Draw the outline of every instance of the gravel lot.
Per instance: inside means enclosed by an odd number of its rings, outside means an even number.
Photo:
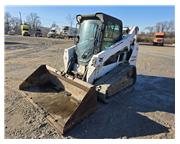
[[[171,139],[175,137],[175,53],[175,48],[171,47],[140,46],[139,51],[137,65],[138,77],[137,82],[132,91],[122,94],[120,93],[110,99],[108,104],[98,103],[98,110],[88,118],[84,119],[81,123],[77,125],[70,131],[66,135],[62,136],[48,123],[43,114],[24,98],[18,90],[18,85],[37,68],[40,64],[47,64],[59,70],[63,69],[63,49],[73,45],[73,41],[69,40],[64,40],[43,38],[39,38],[15,36],[5,36],[5,111],[5,138],[154,138],[169,138]]]

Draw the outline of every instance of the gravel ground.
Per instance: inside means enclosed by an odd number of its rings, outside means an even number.
[[[69,40],[64,40],[43,38],[39,38],[15,36],[6,36],[5,39],[5,113],[5,138],[34,138],[38,139],[49,138],[154,138],[169,138],[171,139],[175,137],[175,63],[174,48],[172,47],[140,46],[139,51],[137,65],[138,75],[137,82],[133,89],[129,90],[124,93],[120,93],[110,99],[108,104],[98,103],[98,110],[88,118],[84,119],[81,123],[77,125],[70,131],[66,135],[62,136],[48,123],[43,114],[24,98],[18,90],[18,85],[41,64],[47,64],[60,70],[64,69],[63,68],[62,58],[64,49],[73,45],[73,41]]]

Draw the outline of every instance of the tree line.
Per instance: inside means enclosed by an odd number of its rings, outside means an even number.
[[[157,23],[153,26],[149,26],[145,28],[145,31],[147,31],[147,33],[161,32],[170,33],[172,34],[175,33],[175,22],[172,20],[168,21],[160,22]]]
[[[4,19],[5,30],[5,34],[8,34],[9,31],[14,31],[15,34],[19,34],[21,33],[20,26],[22,24],[28,24],[30,28],[30,31],[31,33],[35,32],[39,27],[40,29],[41,23],[40,17],[36,14],[38,13],[30,13],[26,18],[24,22],[23,23],[20,17],[18,17],[12,16],[9,12],[5,12]]]
[[[157,32],[165,32],[165,40],[164,38],[165,43],[170,44],[174,44],[175,42],[175,22],[172,20],[168,21],[158,22],[153,26],[149,26],[145,27],[145,28],[142,32],[138,34],[138,41],[141,42],[151,42],[152,44],[154,37],[154,33]]]
[[[5,25],[4,23],[5,27],[5,34],[8,34],[9,31],[14,31],[15,34],[21,34],[21,32],[20,25],[26,23],[24,24],[28,24],[30,28],[30,33],[32,34],[38,29],[43,26],[42,25],[41,20],[37,13],[31,13],[27,16],[26,17],[25,21],[22,22],[21,17],[21,13],[19,17],[12,16],[9,12],[5,12],[4,19]],[[66,19],[68,26],[72,27],[74,24],[75,20],[75,16],[70,14],[69,13],[66,17]],[[53,26],[54,27],[58,28],[59,27],[54,21],[50,27],[50,30]]]

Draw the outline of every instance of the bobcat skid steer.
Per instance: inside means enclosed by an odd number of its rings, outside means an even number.
[[[20,84],[19,88],[25,94],[27,99],[44,112],[46,117],[53,126],[56,127],[59,132],[63,134],[73,126],[95,111],[97,107],[97,99],[106,102],[108,98],[120,91],[133,85],[136,80],[136,62],[138,47],[136,39],[139,28],[135,26],[127,30],[123,33],[122,21],[111,16],[101,13],[95,13],[97,14],[85,15],[76,15],[78,31],[75,41],[75,45],[69,48],[65,49],[63,58],[64,60],[64,71],[59,71],[47,65],[42,65],[23,82]]]

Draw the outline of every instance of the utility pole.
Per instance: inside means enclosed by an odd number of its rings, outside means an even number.
[[[20,23],[22,26],[22,23],[21,12],[19,12],[20,18]]]

